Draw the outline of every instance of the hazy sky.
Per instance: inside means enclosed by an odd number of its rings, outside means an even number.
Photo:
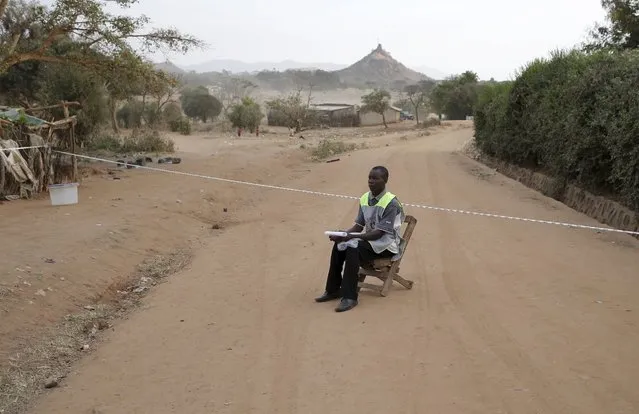
[[[305,62],[353,63],[376,47],[378,41],[398,60],[410,67],[428,66],[446,73],[458,73],[468,69],[476,71],[482,78],[508,79],[515,70],[534,58],[546,56],[551,49],[569,47],[583,40],[589,28],[605,17],[599,0],[449,0],[442,1],[422,0],[385,1],[379,0],[327,0],[312,2],[293,0],[236,0],[217,2],[202,0],[143,0],[127,13],[144,13],[152,19],[154,26],[172,26],[196,36],[210,44],[207,50],[194,52],[188,55],[172,55],[167,57],[179,65],[188,65],[212,59],[234,59],[248,61],[279,61],[288,59]]]

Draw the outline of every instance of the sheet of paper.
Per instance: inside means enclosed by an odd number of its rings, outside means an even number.
[[[346,232],[334,231],[327,231],[326,230],[325,235],[330,236],[334,236],[343,237],[347,236],[347,234]],[[355,236],[363,234],[361,233],[350,233],[350,234]]]

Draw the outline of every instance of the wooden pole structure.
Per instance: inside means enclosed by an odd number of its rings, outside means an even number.
[[[77,162],[76,151],[75,132],[74,134],[75,129],[75,125],[73,122],[69,130],[70,144],[71,153],[74,154],[72,157],[73,176],[72,177],[73,182],[77,182],[78,169]],[[63,108],[65,120],[70,117],[68,103],[62,100],[61,104]]]

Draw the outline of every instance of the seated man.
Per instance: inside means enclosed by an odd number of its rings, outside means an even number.
[[[315,299],[318,302],[325,302],[341,298],[341,302],[335,310],[339,312],[347,311],[355,307],[358,303],[358,276],[360,265],[372,264],[375,259],[392,257],[399,252],[400,235],[399,233],[404,217],[403,207],[394,194],[387,191],[385,187],[389,177],[388,170],[382,166],[376,166],[369,172],[368,185],[370,192],[365,194],[361,197],[358,215],[355,221],[355,225],[345,232],[349,233],[346,237],[330,236],[330,240],[334,242],[326,285],[326,289],[323,295]],[[355,232],[362,232],[359,234],[350,234]],[[342,277],[342,267],[344,271]]]

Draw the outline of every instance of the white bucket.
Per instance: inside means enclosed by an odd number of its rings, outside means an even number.
[[[64,184],[57,184],[49,185],[48,188],[50,196],[51,205],[55,206],[60,205],[78,204],[78,183],[66,183]]]

